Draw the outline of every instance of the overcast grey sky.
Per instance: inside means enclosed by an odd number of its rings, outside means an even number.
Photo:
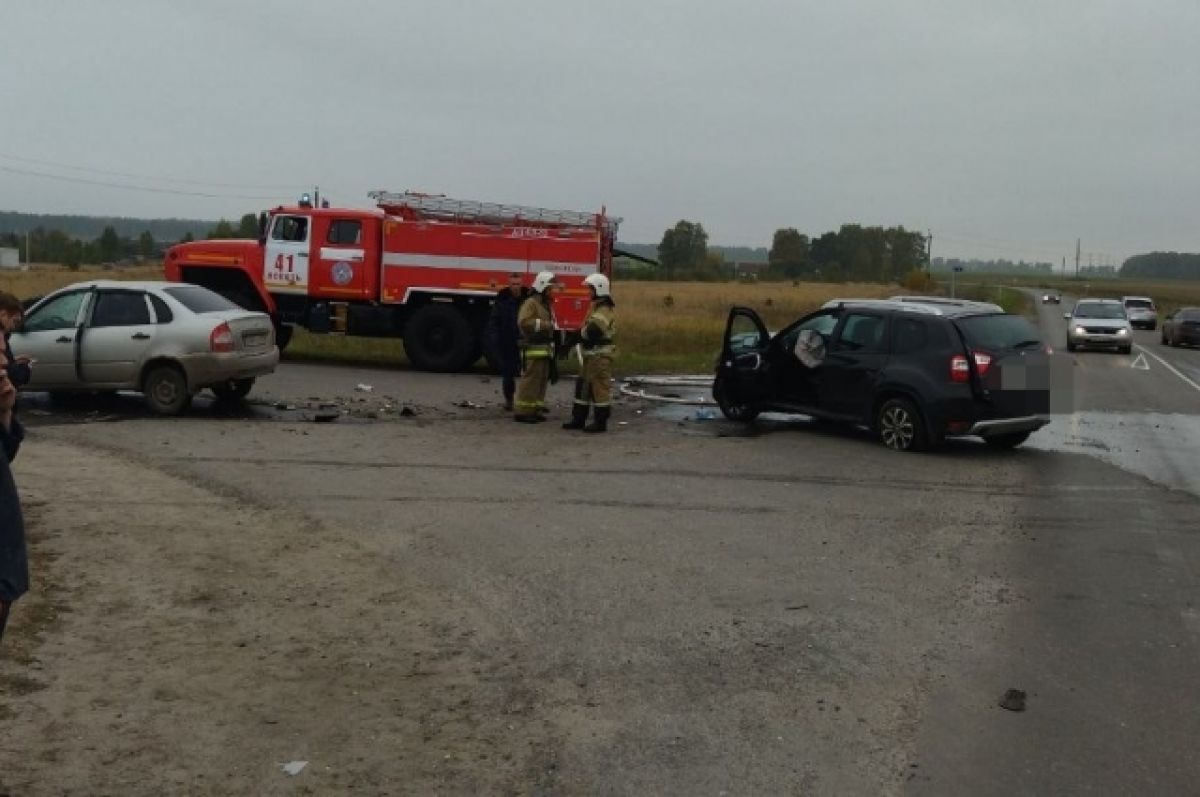
[[[623,219],[622,240],[653,243],[679,218],[703,222],[712,243],[766,246],[779,226],[816,235],[850,221],[933,230],[935,255],[1061,260],[1082,236],[1084,253],[1113,260],[1151,249],[1200,251],[1200,162],[1195,153],[1200,130],[1200,3],[1195,0],[937,0],[687,2],[683,0],[475,0],[471,2],[386,0],[108,0],[0,0],[0,210],[108,215],[230,217],[291,199],[306,186],[317,185],[336,204],[370,206],[366,191],[415,189],[468,198],[590,210],[604,204]],[[58,180],[46,175],[222,196],[157,193]]]

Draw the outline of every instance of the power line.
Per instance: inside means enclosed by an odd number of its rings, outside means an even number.
[[[153,193],[221,199],[265,200],[269,201],[278,199],[278,195],[247,195],[191,191],[135,185],[52,174],[0,165],[0,171],[16,174],[66,182],[127,190]]]
[[[295,185],[250,185],[194,180],[172,177],[162,177],[143,174],[104,170],[52,161],[31,158],[0,152],[0,159],[70,170],[102,175],[160,182],[255,191],[290,191],[295,189]]]

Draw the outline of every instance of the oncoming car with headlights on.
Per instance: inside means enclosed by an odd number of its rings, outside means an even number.
[[[1077,302],[1071,312],[1063,315],[1068,322],[1067,333],[1067,351],[1075,351],[1079,348],[1104,348],[1115,349],[1127,355],[1132,351],[1132,328],[1121,300],[1085,299]]]
[[[233,399],[247,396],[257,376],[272,373],[280,360],[271,319],[267,314],[242,309],[218,294],[199,286],[167,282],[95,281],[71,285],[41,299],[26,311],[22,324],[10,337],[13,352],[34,362],[28,390],[56,393],[128,390],[142,392],[151,411],[168,416],[185,411],[195,394],[207,388],[220,398]]]

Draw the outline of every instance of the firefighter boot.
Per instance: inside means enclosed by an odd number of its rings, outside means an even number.
[[[585,426],[589,410],[589,404],[574,403],[573,408],[573,412],[571,420],[562,424],[562,429],[573,430],[583,430]]]
[[[605,406],[595,407],[595,417],[593,423],[584,427],[584,431],[588,433],[602,433],[607,431],[607,424],[610,414],[610,407]]]

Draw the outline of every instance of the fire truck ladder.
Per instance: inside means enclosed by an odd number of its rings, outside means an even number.
[[[414,192],[397,193],[379,190],[370,192],[369,196],[384,210],[408,208],[426,217],[456,221],[466,220],[493,223],[527,222],[536,224],[594,228],[602,222],[614,240],[621,218],[607,218],[602,214],[495,203],[470,200],[460,200],[438,195],[431,195]]]

